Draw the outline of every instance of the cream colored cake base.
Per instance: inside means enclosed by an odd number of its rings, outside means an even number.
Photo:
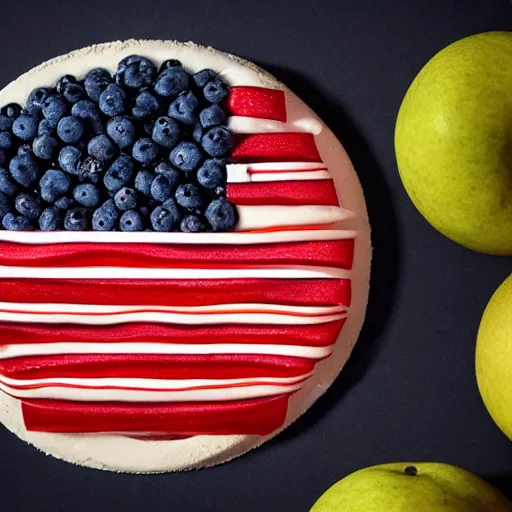
[[[342,146],[332,133],[311,111],[304,103],[273,77],[253,64],[231,55],[190,43],[167,41],[130,40],[97,45],[75,51],[48,61],[21,76],[0,92],[0,106],[13,101],[23,103],[30,91],[37,86],[53,86],[58,78],[65,74],[73,74],[79,77],[94,67],[105,67],[114,71],[119,60],[130,54],[140,54],[159,64],[168,58],[178,58],[192,72],[208,67],[216,70],[232,85],[251,85],[278,88],[286,90],[288,118],[287,124],[255,120],[254,125],[266,130],[279,129],[283,131],[308,131],[315,133],[318,149],[334,180],[341,205],[356,215],[342,223],[343,228],[357,230],[354,264],[352,271],[352,288],[353,298],[347,321],[337,341],[333,354],[318,364],[314,375],[302,389],[291,397],[285,425],[267,437],[251,436],[201,436],[175,441],[144,441],[120,436],[79,434],[58,434],[27,432],[24,425],[19,401],[0,391],[0,422],[20,438],[48,454],[75,464],[101,469],[123,472],[150,473],[185,470],[216,465],[241,455],[277,435],[308,409],[330,386],[346,362],[358,337],[364,320],[368,295],[371,254],[370,231],[363,194],[358,178],[348,157]],[[245,128],[236,125],[240,120],[234,119],[233,129],[241,131]]]

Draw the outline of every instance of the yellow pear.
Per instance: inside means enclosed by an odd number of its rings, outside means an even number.
[[[505,434],[512,440],[512,274],[502,284],[496,291],[490,300],[486,308],[481,321],[478,333],[476,352],[476,373],[478,386],[484,402],[493,419]]]
[[[353,473],[335,484],[325,492],[313,506],[310,512],[512,512],[512,504],[496,489],[475,475],[457,467],[440,463],[390,463],[363,469]]]
[[[395,134],[395,151],[401,179],[412,201],[428,222],[447,237],[473,250],[491,254],[512,255],[512,32],[489,32],[464,38],[448,46],[433,57],[420,71],[408,89],[398,113]]]

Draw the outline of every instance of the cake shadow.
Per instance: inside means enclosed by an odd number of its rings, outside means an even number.
[[[373,251],[369,299],[365,321],[359,338],[350,357],[343,370],[331,386],[315,405],[277,437],[273,442],[279,442],[291,439],[316,425],[326,413],[342,401],[345,395],[361,380],[376,358],[382,339],[382,335],[394,304],[400,262],[399,239],[397,219],[390,190],[383,177],[383,173],[370,148],[353,120],[346,114],[341,106],[330,99],[309,80],[292,71],[279,67],[257,63],[285,84],[311,107],[333,132],[345,148],[355,168],[363,188],[372,232],[371,236]]]

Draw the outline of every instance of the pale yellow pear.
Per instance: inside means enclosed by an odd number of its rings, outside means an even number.
[[[512,504],[494,487],[473,474],[454,466],[438,463],[391,463],[363,469],[351,474],[335,484],[325,492],[313,506],[310,512],[512,512]]]
[[[493,419],[505,434],[512,440],[512,274],[502,284],[493,295],[486,308],[481,321],[478,333],[476,352],[476,374],[479,389],[484,402]]]
[[[404,98],[398,114],[395,133],[395,151],[401,178],[412,201],[429,223],[449,238],[471,249],[485,253],[512,255],[512,32],[489,32],[468,37],[451,44],[433,57],[420,71],[410,86]]]

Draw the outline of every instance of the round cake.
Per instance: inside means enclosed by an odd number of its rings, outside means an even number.
[[[21,439],[54,456],[76,464],[107,470],[145,473],[184,470],[223,463],[271,439],[301,415],[326,391],[343,367],[359,335],[367,304],[371,255],[370,231],[360,182],[343,147],[329,129],[297,96],[264,70],[238,57],[187,42],[131,40],[91,46],[50,60],[24,74],[0,91],[0,105],[20,104],[24,111],[5,106],[0,117],[16,118],[9,129],[0,126],[0,209],[3,217],[0,238],[0,422]],[[92,128],[83,128],[92,118],[75,106],[81,94],[101,110]],[[66,153],[81,152],[78,174],[67,169]],[[29,180],[32,160],[43,171]],[[34,113],[39,94],[48,95],[38,113]],[[129,140],[130,124],[145,132]],[[127,161],[132,170],[121,180]],[[134,194],[145,206],[135,207]],[[99,208],[99,193],[107,200]]]

